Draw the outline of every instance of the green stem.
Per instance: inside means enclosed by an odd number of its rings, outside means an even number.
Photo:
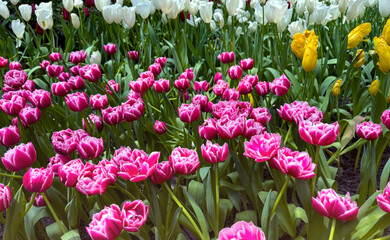
[[[1,176],[9,178],[12,178],[23,179],[23,176],[14,175],[15,173],[11,175],[12,174],[0,173],[0,177]]]
[[[195,230],[199,236],[202,240],[204,239],[202,233],[197,225],[193,219],[190,214],[182,204],[177,198],[174,194],[170,188],[165,181],[163,184],[164,186],[168,191],[172,198],[176,203],[182,210],[183,212],[191,223],[195,229]]]
[[[216,234],[219,233],[219,185],[218,168],[218,162],[214,165],[215,169],[215,181],[216,199],[216,230]]]
[[[136,199],[134,196],[125,189],[122,187],[117,183],[115,183],[114,186],[129,197],[129,199],[133,200],[132,201]]]
[[[315,185],[316,181],[317,174],[319,166],[318,167],[319,154],[320,146],[318,145],[316,146],[315,161],[316,166],[315,171],[315,175],[314,175],[312,183],[311,196],[314,196]]]
[[[280,201],[285,192],[286,192],[289,180],[290,180],[291,176],[288,176],[288,177],[279,193],[275,203],[274,205],[270,216],[272,217],[272,216],[275,212]]]
[[[32,206],[35,200],[37,194],[35,191],[31,197],[31,199],[25,211],[24,215],[26,215]]]
[[[332,221],[331,231],[330,233],[329,240],[333,240],[334,234],[335,233],[336,221],[337,221],[336,218],[333,218]]]
[[[289,128],[285,139],[284,140],[283,146],[286,146],[287,141],[291,133],[292,127],[292,123],[289,123],[288,126]]]
[[[61,229],[63,233],[64,234],[68,233],[67,232],[66,228],[64,226],[60,221],[52,206],[45,193],[41,193],[41,194],[43,197],[53,216],[55,220]]]

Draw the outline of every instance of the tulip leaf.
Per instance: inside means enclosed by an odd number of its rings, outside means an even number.
[[[44,217],[46,217],[50,216],[48,212],[46,207],[38,207],[32,206],[28,212],[24,217],[24,222],[26,234],[29,240],[35,240],[37,239],[35,233],[35,225],[38,221]]]
[[[252,210],[245,210],[247,211],[243,211],[236,214],[235,218],[235,222],[241,221],[252,222],[256,225],[258,221],[257,220],[257,215],[256,211]]]
[[[198,205],[201,205],[203,203],[204,195],[205,195],[204,188],[203,184],[197,181],[193,180],[189,183],[188,187],[188,191],[194,199]]]
[[[390,162],[388,159],[386,163],[386,164],[383,169],[380,179],[380,189],[384,189],[389,181],[390,171]]]
[[[72,230],[70,231],[69,231],[61,237],[61,240],[81,240],[81,238],[78,230]]]
[[[3,235],[3,239],[19,239],[20,233],[23,237],[25,235],[24,228],[25,227],[20,227],[22,226],[24,217],[26,202],[25,196],[23,192],[23,186],[21,186],[14,196],[10,206],[7,210],[7,214],[5,226]],[[23,229],[23,231],[20,230]]]

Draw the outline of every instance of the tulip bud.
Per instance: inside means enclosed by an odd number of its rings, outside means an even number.
[[[90,104],[95,110],[99,110],[103,109],[107,106],[108,102],[108,100],[107,95],[103,95],[98,94],[94,95],[91,95],[90,98]]]
[[[160,74],[162,70],[161,67],[162,66],[158,63],[157,63],[150,65],[148,69],[150,71],[155,75],[153,76],[156,76]]]
[[[136,61],[137,60],[139,55],[138,51],[131,51],[127,53],[128,58],[134,60],[132,61]]]
[[[362,66],[365,62],[365,53],[363,49],[359,49],[356,54],[355,58],[357,58],[356,63],[355,61],[354,67],[356,67],[357,68]]]
[[[31,142],[26,144],[23,143],[14,147],[14,148],[8,150],[1,159],[6,169],[10,171],[17,172],[32,165],[36,160],[37,155],[33,144]]]
[[[342,81],[342,79],[340,79],[336,81],[333,87],[332,92],[333,95],[338,96],[340,95],[340,89]]]
[[[107,45],[103,45],[105,51],[108,55],[112,55],[116,53],[117,51],[117,49],[116,44],[108,43]]]
[[[70,91],[71,90],[69,84],[66,82],[60,82],[56,83],[53,83],[51,87],[51,89],[54,95],[59,96],[63,96],[67,95]]]
[[[0,69],[5,67],[7,65],[8,61],[9,60],[2,57],[0,57]]]
[[[156,133],[161,134],[165,133],[167,130],[167,124],[164,122],[156,120],[154,127],[153,127]]]
[[[0,17],[1,15],[4,19],[8,19],[10,14],[9,10],[7,6],[7,2],[5,1],[0,1]]]
[[[35,107],[36,108],[30,107],[24,107],[19,113],[19,118],[20,118],[22,123],[25,128],[32,124],[36,123],[41,117],[41,113],[40,109]]]
[[[202,19],[205,23],[210,23],[212,19],[213,9],[213,2],[207,2],[201,1],[199,5],[199,12]]]
[[[68,12],[72,12],[73,8],[73,0],[62,0],[63,6]]]
[[[69,94],[65,97],[66,103],[71,111],[81,111],[85,109],[89,106],[88,102],[88,98],[84,91],[82,94],[81,92],[75,92],[77,93]]]
[[[80,21],[78,15],[74,13],[71,13],[71,20],[72,24],[75,29],[79,29],[80,25]]]
[[[18,39],[22,39],[25,31],[25,26],[23,22],[20,22],[20,19],[16,20],[12,20],[11,25],[12,30]]]
[[[236,65],[231,67],[230,67],[228,71],[228,73],[229,77],[233,80],[238,79],[240,79],[242,75],[242,70],[240,66]]]
[[[379,89],[379,82],[380,81],[376,80],[370,85],[369,91],[371,95],[375,97]]]
[[[88,124],[92,126],[96,126],[97,130],[100,132],[103,128],[103,121],[101,117],[93,114],[90,114],[88,117]],[[86,130],[87,130],[87,128],[86,123],[84,118],[82,121],[83,125],[83,129]]]
[[[228,63],[233,63],[235,59],[235,53],[233,52],[222,52],[222,53],[218,55],[218,59],[222,62],[221,63],[227,64]]]
[[[11,205],[12,197],[12,193],[10,188],[9,187],[2,184],[0,184],[0,212],[2,212],[6,209]]]
[[[54,176],[53,172],[51,168],[45,168],[47,169],[41,168],[30,168],[25,174],[23,178],[23,185],[26,190],[30,192],[34,192],[41,193],[46,191],[52,184]]]
[[[120,123],[123,119],[123,117],[122,106],[117,106],[113,108],[109,106],[108,108],[102,110],[102,113],[104,122],[105,122],[110,125],[115,125]]]

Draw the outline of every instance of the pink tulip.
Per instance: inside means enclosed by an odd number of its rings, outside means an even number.
[[[164,122],[156,120],[154,127],[153,127],[156,133],[161,134],[165,133],[167,130],[167,124]]]
[[[23,84],[22,89],[32,92],[35,90],[35,84],[32,80],[28,80]]]
[[[102,110],[102,113],[104,122],[110,125],[115,125],[120,123],[123,119],[123,115],[122,106],[117,106],[113,107],[113,108],[109,106],[108,108]]]
[[[30,97],[29,96],[29,101],[36,107],[40,108],[44,108],[48,107],[52,104],[50,91],[49,93],[48,91],[42,89],[38,89],[38,90],[33,91]]]
[[[207,92],[209,88],[210,85],[209,85],[207,81],[195,81],[194,84],[194,90],[198,93],[201,91],[199,90],[204,90],[202,91]]]
[[[229,84],[223,80],[218,80],[216,85],[214,85],[213,90],[214,93],[218,96],[222,96],[227,89],[229,89]]]
[[[238,79],[240,79],[242,75],[242,70],[240,66],[236,65],[231,67],[230,67],[228,71],[228,73],[229,77],[233,80]]]
[[[187,102],[190,98],[189,94],[187,90],[180,90],[179,93],[179,98],[181,102]]]
[[[222,62],[221,63],[227,64],[228,63],[233,63],[235,59],[235,55],[234,52],[222,52],[222,53],[218,55],[218,59]]]
[[[124,203],[122,207],[121,216],[123,223],[123,229],[128,232],[138,232],[140,228],[144,225],[147,219],[149,212],[149,206],[145,205],[141,200],[136,200],[132,202],[128,201]]]
[[[223,138],[224,139],[232,139],[237,137],[243,134],[245,125],[245,118],[241,117],[234,119],[229,119],[229,116],[225,115],[220,119],[216,122],[216,126],[218,133],[219,137]]]
[[[156,185],[163,183],[165,181],[169,180],[173,177],[175,173],[169,161],[164,161],[162,162],[157,164],[156,166],[156,170],[150,176],[151,181]]]
[[[24,174],[23,179],[23,185],[26,190],[30,192],[33,192],[40,193],[44,192],[52,185],[54,176],[53,172],[51,168],[31,168]]]
[[[56,156],[50,158],[49,161],[49,165],[48,163],[47,167],[52,169],[55,176],[58,175],[58,169],[62,166],[68,162],[72,160],[71,157],[59,154],[54,155]]]
[[[98,110],[104,109],[107,105],[108,104],[108,100],[107,95],[95,94],[97,95],[91,95],[90,98],[90,104],[93,109]]]
[[[42,70],[47,70],[47,67],[52,64],[49,62],[51,61],[45,60],[43,60],[40,64]]]
[[[103,195],[108,187],[109,186],[115,183],[117,178],[118,168],[115,163],[112,163],[105,159],[105,160],[100,161],[98,165],[92,164],[87,162],[83,169],[80,173],[77,180],[76,189],[87,196],[90,196],[98,194]]]
[[[267,108],[263,108],[259,107],[258,108],[254,108],[252,111],[251,118],[255,120],[257,122],[261,123],[263,125],[267,125],[272,118],[272,116],[269,112]]]
[[[47,206],[47,204],[44,199],[42,195],[38,193],[35,198],[33,204],[33,206],[38,207],[42,207]],[[31,196],[29,200],[30,202],[31,200]],[[49,199],[48,199],[49,201],[51,200]]]
[[[28,80],[28,76],[25,72],[24,70],[9,70],[4,76],[4,84],[5,84],[12,88],[17,89],[18,89],[23,86],[24,83]]]
[[[253,91],[253,87],[251,82],[247,80],[246,80],[243,78],[239,83],[238,87],[237,88],[237,89],[240,95],[241,94],[247,94],[252,92]]]
[[[200,118],[200,113],[201,115],[200,108],[198,105],[190,104],[182,104],[178,109],[178,113],[179,117],[182,122],[190,123],[195,121]]]
[[[290,104],[286,104],[286,103],[278,109],[277,110],[282,119],[288,122],[294,122],[298,124],[302,121],[306,121],[315,122],[322,121],[323,115],[324,114],[315,107],[311,107],[307,102],[299,101],[294,101],[294,102]]]
[[[93,127],[93,126],[97,126],[96,127],[99,132],[102,131],[103,127],[103,122],[102,117],[98,116],[99,115],[90,114],[88,117],[88,124]],[[86,130],[87,130],[87,126],[85,120],[83,119],[82,121],[83,125],[83,129]]]
[[[72,90],[76,90],[83,89],[85,86],[85,82],[83,78],[79,76],[73,76],[75,77],[70,77],[67,81],[69,85],[69,86]]]
[[[69,85],[68,82],[56,82],[58,83],[54,83],[51,85],[51,89],[54,95],[59,96],[66,96],[70,91],[71,90]]]
[[[208,102],[206,108],[205,106],[202,110],[203,112],[212,113],[213,111],[213,105],[215,105],[211,102]]]
[[[132,100],[130,99],[138,100],[142,100],[142,95],[139,95],[141,94],[135,92],[132,90],[131,89],[127,97],[127,100]]]
[[[167,58],[165,57],[160,57],[156,59],[155,58],[155,63],[161,65],[159,66],[164,67],[165,66],[167,62]]]
[[[180,78],[176,80],[175,79],[174,84],[175,88],[179,90],[185,90],[189,88],[190,86],[190,80],[186,78]]]
[[[308,143],[315,145],[326,146],[331,144],[334,143],[339,133],[339,126],[337,122],[336,122],[332,124],[327,124],[319,122],[314,123],[307,121],[303,121],[299,123],[299,133],[302,139]]]
[[[260,135],[256,135],[251,138],[249,142],[245,142],[244,145],[245,150],[244,155],[245,156],[253,159],[257,162],[264,162],[270,159],[275,156],[281,144],[281,138],[279,134],[269,133],[265,132],[264,134]]]
[[[142,100],[142,99],[137,100],[133,99],[131,99],[121,104],[122,108],[122,112],[123,114],[122,118],[123,120],[128,122],[132,122],[139,119],[144,113],[145,108],[144,103]]]
[[[105,206],[103,210],[93,215],[92,220],[89,225],[86,229],[92,240],[111,240],[115,239],[120,236],[123,227],[120,207],[114,204],[111,204],[110,207]]]
[[[85,138],[81,139],[77,146],[78,154],[84,159],[88,160],[93,158],[97,158],[101,155],[104,150],[104,145],[103,138],[87,137],[83,137]]]
[[[136,61],[138,59],[139,55],[138,51],[131,51],[127,53],[128,58],[134,60],[132,61]]]
[[[86,59],[87,55],[87,53],[82,50],[80,51],[71,52],[70,55],[69,59],[70,61],[71,62],[76,65],[80,63]]]
[[[221,81],[223,77],[222,73],[218,72],[217,72],[214,77],[214,83],[217,83],[220,79]]]
[[[24,98],[17,95],[15,95],[11,97],[11,100],[1,99],[0,102],[0,110],[4,112],[5,114],[10,115],[16,115],[24,108],[26,101]]]
[[[63,72],[64,68],[64,67],[59,65],[53,64],[51,65],[49,65],[46,70],[47,70],[48,75],[51,77],[57,77]]]
[[[77,93],[69,94],[65,97],[66,103],[68,105],[69,109],[76,112],[81,111],[82,111],[88,107],[89,106],[87,94],[86,96],[85,92],[75,92]]]
[[[53,63],[62,60],[62,56],[61,54],[57,52],[54,52],[49,55],[50,59]]]
[[[253,119],[247,119],[245,123],[245,128],[243,133],[242,136],[248,139],[252,139],[250,138],[255,135],[260,135],[265,133],[266,129],[262,124],[258,122]]]
[[[216,126],[215,120],[212,118],[207,118],[202,125],[198,126],[198,129],[199,135],[202,139],[206,139],[209,140],[214,139],[217,135],[218,132]]]
[[[9,65],[9,70],[22,70],[22,66],[21,63],[20,63],[16,61],[12,61],[14,62],[10,62]]]
[[[287,93],[289,89],[291,84],[288,78],[287,78],[284,73],[281,77],[274,79],[274,81],[269,84],[270,91],[274,94],[278,96],[282,96],[286,94]]]
[[[156,76],[160,74],[162,70],[161,65],[159,63],[155,63],[155,64],[150,65],[148,69],[151,72]]]
[[[22,123],[25,128],[34,123],[38,122],[41,117],[41,112],[39,108],[29,107],[24,107],[19,113],[19,117]]]
[[[377,202],[380,208],[384,211],[388,213],[390,213],[390,181],[384,189],[382,194],[381,192],[377,197]]]
[[[117,51],[117,49],[116,44],[108,43],[107,45],[103,45],[105,51],[108,55],[112,55],[116,53]]]
[[[192,99],[192,104],[200,106],[201,108],[202,109],[206,107],[207,107],[209,100],[207,96],[205,95],[197,94],[199,95],[195,95]]]
[[[55,152],[64,155],[69,155],[76,150],[79,140],[72,130],[70,129],[65,129],[67,130],[62,130],[57,132],[53,132],[52,139],[52,144],[54,148]]]
[[[228,89],[223,92],[222,99],[224,100],[231,101],[229,100],[237,101],[239,99],[240,93],[234,88],[230,88],[232,89]]]
[[[251,70],[253,68],[254,62],[252,58],[246,58],[248,59],[244,59],[240,61],[240,66],[243,70],[247,71],[245,70]]]
[[[220,101],[216,104],[213,105],[213,114],[215,118],[221,118],[225,115],[229,116],[230,119],[235,119],[239,117],[243,117],[245,118],[249,117],[252,111],[252,107],[250,103],[248,102],[242,102],[236,101],[230,100],[232,101]]]
[[[62,72],[58,77],[58,80],[62,82],[67,81],[68,81],[68,80],[70,77],[70,73],[66,72]]]
[[[247,76],[243,77],[241,81],[247,81],[251,83],[252,87],[255,87],[259,81],[258,79],[258,75],[245,75]]]
[[[71,72],[73,76],[78,76],[79,75],[79,71],[81,67],[80,65],[75,65],[77,66],[74,66],[70,68],[70,72]]]
[[[169,161],[173,167],[176,173],[182,174],[185,175],[190,175],[194,173],[199,167],[200,163],[198,155],[196,151],[195,150],[191,150],[186,148],[176,147],[172,152],[170,156],[169,157]]]
[[[381,124],[376,124],[372,122],[362,122],[364,123],[356,124],[356,132],[358,136],[364,139],[369,140],[375,140],[380,136],[382,132],[382,128]]]
[[[228,157],[229,151],[227,143],[224,143],[222,147],[218,144],[212,144],[212,142],[211,141],[207,141],[206,145],[202,144],[201,147],[201,151],[203,159],[207,162],[214,164],[225,161]]]
[[[0,145],[7,146],[9,147],[10,146],[17,144],[20,140],[20,134],[18,128],[15,126],[11,125],[8,127],[4,127],[0,129]]]
[[[108,84],[106,84],[106,90],[108,94],[112,95],[114,93],[110,90],[112,89],[114,91],[117,93],[119,92],[119,83],[116,83],[115,80],[112,80],[108,81]],[[111,89],[110,88],[111,86]]]
[[[223,229],[219,232],[218,239],[221,240],[230,240],[234,239],[239,240],[266,240],[265,234],[257,227],[251,222],[248,223],[244,221],[240,221],[233,224],[229,229],[228,227]]]
[[[14,91],[4,92],[3,97],[3,99],[10,100],[12,100],[12,98],[14,95],[22,97],[25,100],[29,100],[27,99],[31,96],[31,92],[26,90],[16,90],[18,91]]]
[[[164,92],[168,92],[170,87],[170,83],[169,80],[164,79],[160,79],[160,80],[154,82],[153,87],[156,92],[160,93]]]
[[[390,110],[388,109],[386,110],[382,113],[381,118],[382,123],[386,126],[386,128],[390,129]]]
[[[291,176],[297,179],[302,179],[304,180],[312,178],[315,175],[314,170],[316,166],[312,161],[312,160],[307,152],[303,152],[293,151],[288,148],[282,148],[278,150],[276,157],[270,159],[269,164],[271,167],[279,170],[283,173]]]
[[[255,88],[257,93],[262,96],[266,96],[270,91],[269,84],[268,82],[259,82],[257,83]]]
[[[6,209],[11,205],[12,197],[12,193],[10,188],[9,187],[2,184],[0,184],[0,212],[2,212]]]
[[[186,68],[185,72],[182,73],[179,78],[184,78],[190,80],[188,81],[192,81],[194,78],[194,76],[193,69],[191,68],[187,69]]]
[[[357,216],[358,212],[358,207],[356,202],[351,202],[350,196],[348,192],[345,198],[339,196],[334,190],[330,188],[331,189],[324,189],[317,193],[317,198],[312,197],[312,204],[315,210],[322,215],[331,219],[335,218],[341,221],[347,221],[351,220]]]
[[[160,152],[152,152],[149,156],[143,151],[138,149],[134,149],[129,157],[128,152],[124,152],[125,155],[119,154],[116,155],[114,161],[119,165],[120,171],[118,175],[123,178],[130,181],[135,182],[143,181],[154,172],[157,164],[160,157]]]
[[[78,177],[83,169],[84,169],[84,165],[81,159],[75,159],[66,163],[58,168],[58,173],[59,179],[67,188],[74,187],[76,186]]]
[[[141,78],[139,78],[135,81],[130,81],[129,85],[132,90],[137,93],[142,94],[146,92],[149,88],[149,84],[147,79]]]
[[[79,73],[81,77],[88,80],[90,82],[94,82],[98,81],[101,78],[102,74],[99,65],[95,64],[91,64],[93,65],[86,65],[79,69]]]
[[[7,63],[8,63],[8,59],[6,59],[0,56],[0,68],[2,68],[6,67]]]

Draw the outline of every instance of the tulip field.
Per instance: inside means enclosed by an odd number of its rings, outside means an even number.
[[[0,236],[6,240],[115,240],[196,240],[279,240],[347,240],[390,239],[390,45],[390,0],[83,0],[42,1],[34,0],[0,0]]]

